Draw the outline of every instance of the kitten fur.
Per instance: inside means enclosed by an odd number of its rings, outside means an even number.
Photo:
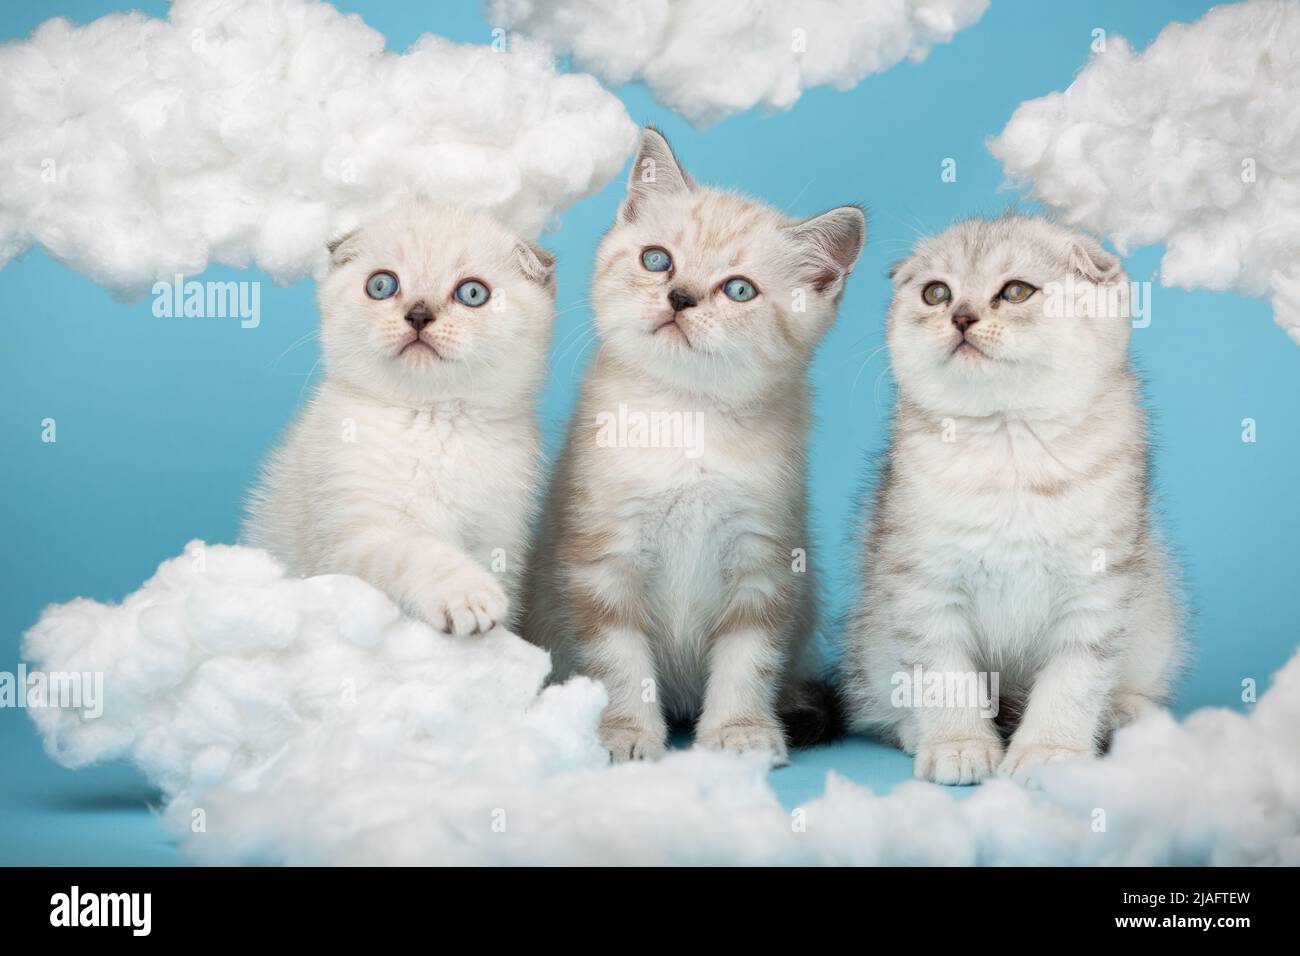
[[[593,278],[593,302],[600,347],[583,387],[553,482],[529,575],[524,635],[552,652],[557,677],[577,671],[603,681],[610,696],[599,734],[614,759],[653,758],[665,750],[669,719],[696,721],[696,743],[713,748],[766,751],[779,763],[788,750],[778,711],[821,719],[811,687],[800,682],[813,668],[807,652],[815,623],[814,586],[800,556],[807,554],[805,447],[810,415],[806,374],[814,349],[833,321],[844,284],[865,239],[865,217],[857,207],[842,207],[800,222],[738,195],[696,185],[679,165],[663,136],[647,128],[632,170],[626,200],[599,248]],[[648,447],[640,440],[602,441],[601,421],[621,409],[701,423],[700,447]],[[752,281],[760,293],[748,302],[731,301],[721,288],[736,275]],[[652,273],[641,260],[649,247],[661,247],[672,256],[672,270]]]
[[[1151,523],[1146,418],[1129,360],[1128,280],[1118,260],[1092,239],[1043,220],[1010,216],[964,222],[923,243],[893,271],[894,294],[888,315],[888,345],[898,394],[891,445],[879,482],[865,546],[865,578],[848,626],[845,690],[852,728],[884,736],[915,756],[915,775],[944,783],[971,783],[995,771],[1025,778],[1044,763],[1097,751],[1114,728],[1166,699],[1179,662],[1181,621],[1172,564]],[[1020,722],[1005,744],[996,722],[954,699],[935,707],[895,706],[894,692],[917,664],[930,674],[998,673],[1003,718],[1018,714]],[[1094,317],[1065,317],[1070,282],[1082,312],[1091,294],[1104,291],[1115,298]],[[1012,279],[1038,289],[1019,305],[999,297]],[[928,305],[922,291],[935,281],[951,288],[947,302]]]
[[[553,259],[548,252],[517,237],[486,214],[414,201],[331,244],[329,269],[319,288],[323,380],[268,460],[251,500],[244,534],[250,543],[268,549],[297,574],[349,573],[364,578],[431,625],[456,635],[481,632],[504,620],[519,583],[540,472],[539,435],[533,412],[554,315]],[[401,283],[397,295],[377,301],[366,293],[367,280],[380,269],[394,273]],[[468,278],[487,284],[491,297],[478,308],[460,303],[454,292]]]

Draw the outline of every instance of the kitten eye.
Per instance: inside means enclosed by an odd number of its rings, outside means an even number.
[[[490,299],[490,291],[485,284],[477,280],[466,280],[455,289],[455,298],[464,305],[474,308],[480,307]]]
[[[1037,291],[1036,287],[1018,280],[1013,280],[1005,285],[999,294],[1000,298],[1011,303],[1020,303],[1025,301]]]
[[[951,296],[951,292],[948,286],[941,282],[932,282],[925,286],[922,293],[923,300],[928,304],[933,305],[939,305],[950,300]]]
[[[377,271],[367,279],[365,287],[366,292],[369,297],[376,300],[382,300],[392,297],[399,290],[399,281],[396,275],[387,271]]]
[[[748,280],[742,277],[733,277],[724,284],[722,290],[727,297],[737,302],[746,302],[753,299],[758,293],[756,287]]]
[[[665,272],[672,268],[672,259],[667,251],[659,247],[650,247],[643,251],[641,258],[642,264],[648,271],[657,272]]]

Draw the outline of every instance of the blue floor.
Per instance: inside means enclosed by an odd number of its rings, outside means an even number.
[[[178,865],[181,860],[150,808],[160,803],[158,794],[133,767],[120,763],[75,771],[64,770],[45,756],[34,728],[24,710],[0,708],[0,751],[4,756],[4,772],[0,774],[0,865],[102,866],[109,865]]]
[[[0,753],[4,754],[5,773],[0,774],[0,865],[129,866],[181,865],[183,861],[151,810],[160,803],[160,796],[135,769],[123,762],[69,772],[47,759],[25,711],[0,708]],[[901,752],[866,740],[855,739],[795,753],[792,764],[774,771],[770,779],[783,803],[791,809],[823,792],[828,770],[882,792],[911,777],[911,759]]]

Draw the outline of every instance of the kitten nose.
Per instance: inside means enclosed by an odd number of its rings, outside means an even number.
[[[417,333],[434,320],[433,314],[424,302],[418,302],[405,314],[405,319]]]
[[[668,294],[668,300],[674,312],[680,312],[686,309],[697,305],[697,300],[690,293],[678,288],[674,288]]]
[[[969,327],[979,321],[978,317],[970,313],[962,312],[952,316],[951,320],[958,331],[964,334]]]

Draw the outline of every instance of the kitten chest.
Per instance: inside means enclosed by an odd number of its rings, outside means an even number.
[[[653,600],[674,638],[686,641],[697,640],[727,602],[739,573],[751,571],[761,560],[756,543],[771,540],[777,533],[760,474],[738,475],[721,465],[703,461],[681,461],[674,466],[660,469],[646,495],[638,504],[636,518],[639,556]]]
[[[1068,450],[1053,449],[1011,428],[973,438],[912,470],[909,512],[930,516],[908,529],[928,567],[947,592],[964,595],[967,613],[985,646],[1031,646],[1061,614],[1096,593],[1109,561],[1128,553],[1135,529],[1134,511],[1121,486],[1082,479],[1095,470],[1090,458],[1070,459]]]
[[[431,409],[405,410],[376,424],[377,440],[370,452],[377,458],[373,466],[383,473],[402,511],[425,530],[474,549],[481,543],[513,548],[526,502],[519,501],[518,476],[526,471],[526,440],[517,440],[468,416],[454,406]]]

